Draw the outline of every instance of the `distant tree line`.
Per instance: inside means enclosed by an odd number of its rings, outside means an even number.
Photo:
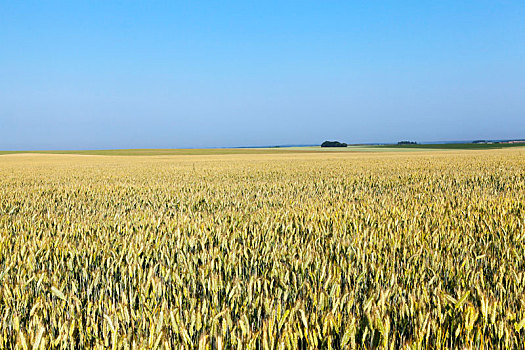
[[[337,141],[324,141],[321,145],[321,147],[346,147],[349,146],[345,143],[344,143]]]
[[[418,143],[414,141],[413,141],[400,141],[396,144],[401,145],[414,145]]]

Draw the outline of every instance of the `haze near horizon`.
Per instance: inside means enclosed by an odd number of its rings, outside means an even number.
[[[177,148],[245,146],[291,144],[318,144],[327,139],[355,143],[439,140],[505,139],[525,138],[525,3],[521,1],[428,2],[424,1],[348,3],[340,2],[191,2],[48,2],[27,1],[0,3],[0,150],[134,148]]]

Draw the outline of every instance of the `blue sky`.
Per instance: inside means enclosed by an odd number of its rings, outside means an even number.
[[[240,1],[117,1],[4,1],[0,3],[0,149],[180,148],[288,144],[318,144],[327,138],[349,142],[395,142],[402,139],[423,141],[442,140],[525,138],[525,1]]]

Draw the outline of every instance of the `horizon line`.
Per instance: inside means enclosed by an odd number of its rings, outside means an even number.
[[[165,148],[161,147],[145,148],[77,148],[66,149],[62,148],[42,149],[0,149],[1,152],[9,151],[22,152],[47,151],[100,151],[123,150],[190,150],[213,149],[226,149],[275,148],[309,147],[320,147],[322,144],[279,144],[277,145],[261,145],[239,146],[225,146],[203,147],[185,147]],[[415,141],[419,144],[450,144],[473,143],[474,141],[497,142],[525,141],[525,138],[512,138],[510,139],[482,139],[460,140],[445,140],[423,141]],[[364,143],[348,143],[348,146],[364,146],[387,145],[396,145],[398,142],[366,142]]]

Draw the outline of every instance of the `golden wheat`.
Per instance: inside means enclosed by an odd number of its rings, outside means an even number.
[[[201,349],[390,348],[525,348],[525,150],[512,150],[394,154],[294,154],[149,157],[55,156],[0,156],[0,348],[197,348]]]

